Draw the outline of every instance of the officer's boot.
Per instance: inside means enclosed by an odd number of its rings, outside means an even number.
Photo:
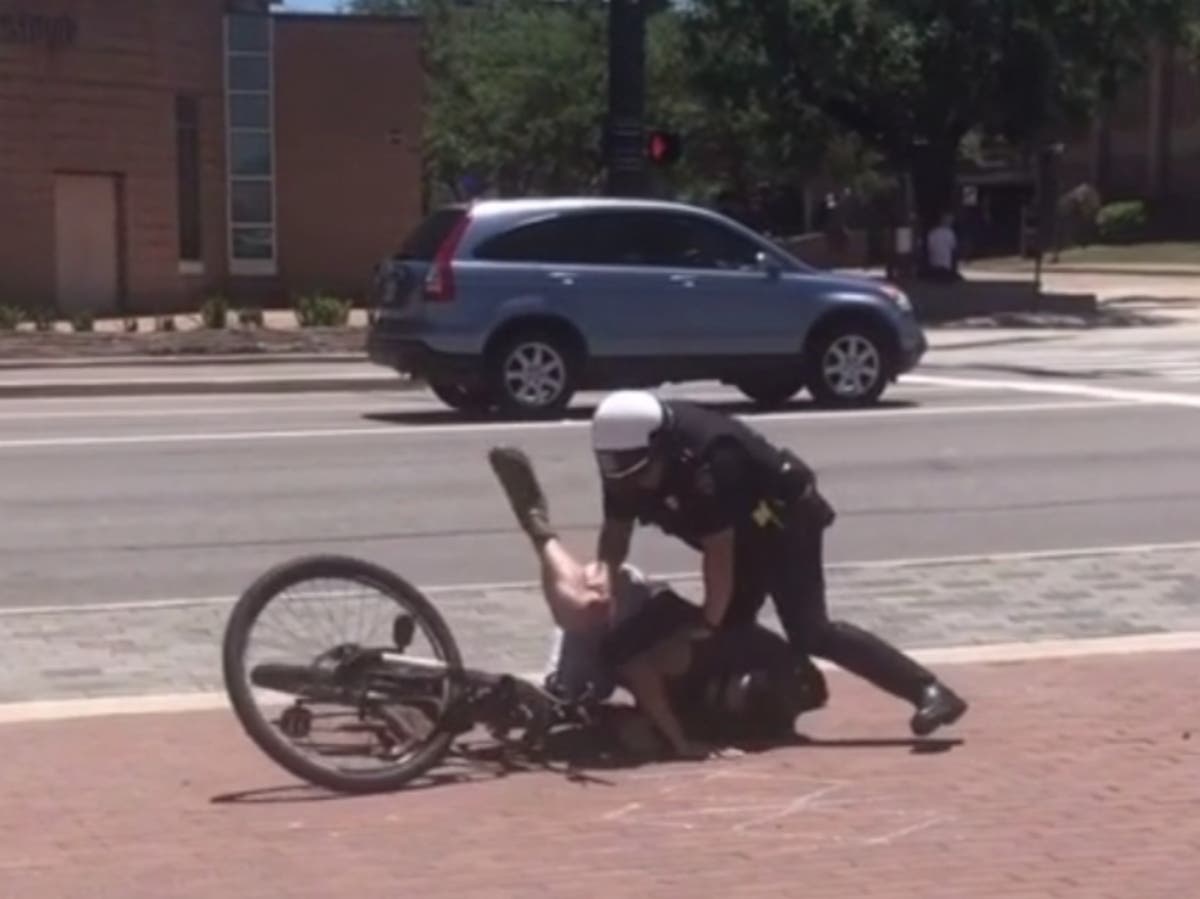
[[[537,547],[557,536],[550,523],[548,504],[529,459],[523,451],[512,447],[496,447],[488,452],[489,462],[499,481],[511,506],[519,524]]]
[[[953,724],[968,710],[968,703],[942,683],[935,681],[924,688],[910,723],[911,731],[918,736],[927,736],[942,726]]]

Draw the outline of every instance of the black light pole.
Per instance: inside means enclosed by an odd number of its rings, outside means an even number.
[[[645,48],[646,0],[609,0],[608,31],[608,107],[605,148],[607,175],[607,194],[615,196],[643,196],[647,188],[646,162],[644,153],[645,69]]]

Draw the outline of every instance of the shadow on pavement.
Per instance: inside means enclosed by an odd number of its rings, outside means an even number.
[[[462,424],[524,424],[524,420],[504,418],[498,415],[483,413],[472,413],[447,409],[363,413],[363,419],[378,423],[402,426],[428,426]],[[792,412],[821,412],[837,415],[839,410],[821,409],[811,402],[794,402],[774,409],[764,410],[748,402],[733,401],[729,402],[702,402],[704,406],[735,415],[772,414]],[[569,408],[561,417],[549,422],[588,421],[592,415],[594,409],[590,406]],[[872,410],[900,409],[920,406],[916,401],[883,399],[868,408]],[[844,411],[851,412],[864,410],[849,409]]]
[[[931,371],[968,372],[986,372],[1046,379],[1091,381],[1149,377],[1155,375],[1154,371],[1144,368],[1099,368],[1083,370],[1073,369],[1062,369],[1007,363],[964,362],[955,364],[941,363],[932,363],[922,367]]]
[[[1070,339],[1067,335],[1023,335],[1019,336],[975,339],[952,343],[940,343],[930,352],[942,353],[968,349],[975,349],[1028,344],[1047,345]],[[920,368],[928,368],[928,363],[923,361]]]
[[[209,800],[213,804],[237,804],[260,805],[303,803],[360,798],[352,794],[335,792],[313,785],[299,783],[288,785],[244,790],[216,795]],[[418,778],[397,792],[413,792],[433,788],[482,782],[502,777],[503,773],[492,772],[468,759],[453,757],[446,761],[442,768]]]
[[[1087,330],[1169,326],[1187,320],[1178,316],[1119,308],[1119,305],[1143,305],[1151,307],[1168,302],[1153,298],[1128,298],[1107,300],[1093,313],[1071,313],[1030,311],[997,313],[986,315],[949,318],[923,324],[927,329],[998,328],[1040,330]]]
[[[877,748],[909,748],[912,754],[937,754],[944,753],[955,747],[963,745],[964,740],[960,738],[852,738],[814,739],[800,735],[791,745],[813,748],[830,748],[839,749],[862,748],[872,749]]]
[[[535,756],[520,755],[497,743],[459,745],[439,767],[393,792],[399,793],[493,781],[520,774],[551,773],[560,775],[569,782],[581,785],[615,786],[615,781],[600,776],[600,772],[631,770],[650,765],[672,764],[672,759],[633,753],[620,747],[614,736],[601,734],[590,728],[579,728],[552,734],[543,752]],[[815,739],[798,732],[790,739],[733,743],[733,747],[751,756],[782,749],[909,749],[912,754],[940,754],[964,743],[959,738],[849,738]],[[351,794],[340,794],[304,783],[219,794],[210,800],[213,804],[286,804],[357,798]]]

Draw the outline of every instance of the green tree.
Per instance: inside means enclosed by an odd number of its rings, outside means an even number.
[[[426,177],[440,193],[458,194],[461,177],[471,173],[502,193],[585,192],[599,189],[602,175],[602,126],[606,103],[607,5],[601,0],[477,0],[471,4],[447,0],[349,0],[347,11],[359,13],[417,12],[426,19],[425,57],[427,108],[424,146]],[[740,71],[733,41],[720,36],[706,42],[684,33],[682,15],[661,2],[652,5],[647,25],[647,125],[673,129],[684,137],[685,153],[679,164],[653,173],[656,191],[705,201],[725,187],[746,195],[757,182],[795,179],[822,153],[821,118],[810,106],[797,107],[786,122],[765,108]],[[714,104],[694,75],[740,80],[738,93],[726,93]],[[700,54],[722,67],[696,65]],[[743,40],[737,52],[754,52]]]
[[[687,161],[680,174],[707,191],[728,190],[742,197],[748,197],[760,183],[779,185],[802,182],[822,162],[831,130],[827,119],[811,105],[792,102],[790,97],[777,95],[757,78],[763,67],[763,50],[751,36],[739,29],[717,31],[694,28],[687,13],[677,12],[658,17],[651,25],[650,56],[657,61],[651,81],[651,94],[666,82],[683,111],[680,116],[689,146]]]
[[[593,49],[604,44],[603,17],[593,4],[547,4],[538,0],[512,0],[478,7],[457,7],[444,3],[431,16],[428,53],[427,169],[431,177],[451,188],[464,174],[471,173],[504,194],[551,193],[586,190],[595,185],[600,167],[603,57]]]
[[[927,225],[950,203],[960,145],[967,134],[978,130],[1026,147],[1055,136],[1061,124],[1094,111],[1098,103],[1115,95],[1116,86],[1144,63],[1146,42],[1152,35],[1174,33],[1190,16],[1196,0],[694,0],[687,14],[687,27],[694,43],[718,46],[724,37],[738,34],[740,77],[731,83],[725,75],[730,65],[701,54],[698,58],[712,70],[698,75],[712,103],[750,91],[781,126],[792,127],[801,109],[812,108],[860,137],[898,168],[912,173],[919,215]]]

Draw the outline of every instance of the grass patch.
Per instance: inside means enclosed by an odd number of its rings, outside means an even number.
[[[1200,269],[1200,242],[1149,242],[1137,244],[1107,245],[1095,245],[1067,249],[1060,252],[1057,264],[1067,266],[1094,265],[1123,265],[1127,266],[1152,265],[1193,266]],[[966,267],[996,270],[1033,270],[1034,260],[1015,257],[1000,257],[996,258],[971,260]],[[1052,271],[1056,264],[1053,255],[1048,253],[1044,258],[1044,268]]]

